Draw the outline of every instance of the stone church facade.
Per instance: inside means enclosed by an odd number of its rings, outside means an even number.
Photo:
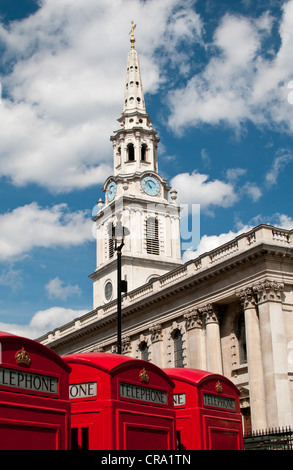
[[[114,174],[107,179],[103,188],[106,199],[105,205],[100,200],[95,219],[97,245],[97,270],[90,276],[93,281],[93,310],[83,316],[44,335],[37,340],[61,355],[78,352],[102,351],[112,353],[116,352],[117,332],[117,260],[108,226],[116,226],[118,218],[130,231],[130,236],[126,237],[122,257],[122,274],[128,285],[128,292],[122,296],[122,354],[151,361],[160,367],[186,367],[202,369],[225,375],[241,390],[241,406],[245,431],[293,425],[293,232],[262,224],[226,244],[183,264],[180,255],[180,209],[176,199],[176,193],[158,173],[157,148],[159,140],[145,109],[138,57],[134,45],[135,39],[132,31],[130,51],[128,57],[124,106],[119,129],[111,138],[114,152]]]

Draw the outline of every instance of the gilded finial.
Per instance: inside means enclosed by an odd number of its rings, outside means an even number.
[[[131,40],[130,38],[131,45],[131,49],[134,49],[135,48],[134,43],[135,45],[134,28],[135,30],[136,26],[132,20],[131,22],[131,30],[129,34],[131,34]]]

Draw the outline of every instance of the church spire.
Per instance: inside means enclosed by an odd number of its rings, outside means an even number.
[[[130,40],[131,44],[131,48],[128,54],[127,66],[126,81],[124,97],[124,107],[123,112],[126,113],[141,112],[146,113],[144,96],[141,77],[139,60],[137,52],[134,45],[135,43],[134,30],[136,26],[132,20],[132,25],[130,33],[132,38]]]
[[[118,121],[120,126],[110,137],[113,147],[113,174],[108,177],[102,189],[105,195],[107,210],[101,208],[100,201],[98,205],[100,209],[95,218],[97,234],[97,269],[91,276],[94,282],[94,309],[100,304],[102,298],[105,303],[111,301],[117,288],[117,279],[114,251],[113,238],[109,237],[109,232],[121,217],[122,224],[130,230],[130,236],[125,239],[123,275],[130,291],[182,264],[180,246],[180,232],[179,228],[180,212],[179,205],[168,200],[170,187],[167,182],[158,172],[158,157],[157,153],[159,138],[146,111],[143,92],[138,55],[135,47],[134,24],[133,21],[130,33],[130,47],[127,58],[127,69],[123,111]]]
[[[152,122],[146,111],[138,54],[135,48],[135,41],[134,32],[135,26],[133,20],[131,23],[130,39],[131,47],[128,53],[127,60],[126,82],[125,85],[123,110],[121,117],[117,120],[120,124],[120,129],[115,131],[111,138],[113,144],[114,154],[114,176],[121,175],[131,175],[136,172],[152,171],[158,172],[157,153],[157,147],[159,140],[156,132],[153,128]]]

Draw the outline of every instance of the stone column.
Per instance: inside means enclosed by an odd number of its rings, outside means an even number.
[[[151,349],[151,362],[158,366],[159,367],[165,367],[165,364],[163,363],[162,344],[162,328],[160,324],[156,324],[149,328],[151,335],[152,348]]]
[[[205,362],[204,361],[204,349],[202,333],[202,320],[200,315],[197,309],[192,309],[184,315],[186,323],[187,350],[187,367],[199,369],[204,369]]]
[[[261,336],[264,376],[266,390],[267,412],[268,427],[292,426],[292,409],[290,395],[290,386],[288,377],[287,354],[287,341],[282,308],[281,293],[283,289],[283,284],[267,280],[260,283],[254,287],[254,291],[257,293],[260,324],[260,332]]]
[[[222,362],[222,358],[220,336],[220,332],[218,312],[216,310],[213,306],[209,304],[206,307],[199,309],[200,313],[204,316],[205,320],[206,328],[206,340],[207,362],[207,367],[208,371],[221,374],[223,373]]]
[[[256,305],[256,299],[255,299],[252,288],[248,288],[237,293],[238,296],[242,304],[245,318],[245,328],[246,336],[247,356],[249,381],[251,416],[253,430],[261,430],[267,428],[266,406],[265,390],[263,370],[260,332],[258,315]]]

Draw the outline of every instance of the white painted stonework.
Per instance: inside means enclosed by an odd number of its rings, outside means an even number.
[[[120,120],[121,128],[111,137],[114,151],[114,174],[107,179],[104,186],[106,198],[95,216],[97,245],[96,271],[91,275],[93,282],[93,311],[47,334],[37,340],[60,354],[97,351],[115,352],[117,339],[116,324],[116,253],[111,254],[107,232],[109,222],[116,224],[118,215],[131,234],[126,237],[122,255],[122,278],[128,281],[128,293],[122,297],[122,353],[137,358],[145,358],[163,368],[180,366],[197,368],[224,374],[240,388],[244,427],[251,423],[253,430],[292,425],[293,380],[293,232],[266,225],[261,225],[218,248],[183,264],[180,257],[179,208],[175,199],[168,200],[170,189],[158,172],[157,151],[158,139],[145,110],[137,53],[133,43],[129,56],[124,108]],[[148,216],[157,219],[157,241],[153,253],[148,252],[145,229]],[[155,195],[147,195],[142,188],[141,181],[148,173],[157,179],[160,191]],[[115,197],[107,201],[107,187],[113,180],[116,185]],[[109,280],[112,284],[112,292],[109,298],[105,297],[105,286]],[[134,151],[129,162],[129,143],[133,144]],[[146,145],[142,154],[142,144]]]
[[[96,226],[95,236],[97,240],[97,249],[96,270],[91,276],[93,283],[93,304],[96,309],[100,304],[115,298],[117,289],[116,276],[116,257],[111,249],[108,232],[110,223],[116,226],[118,217],[131,233],[125,239],[125,245],[123,249],[123,277],[127,282],[129,292],[130,291],[169,271],[182,264],[180,240],[180,208],[173,193],[169,198],[170,188],[165,180],[158,173],[157,149],[159,141],[157,134],[146,111],[138,55],[134,47],[134,40],[132,36],[132,46],[127,59],[127,65],[123,112],[119,120],[120,127],[111,137],[113,148],[113,162],[114,174],[108,177],[103,188],[105,195],[105,206],[101,201],[98,205],[98,211],[94,219]],[[147,235],[147,223],[150,218],[156,220],[156,232],[157,240],[152,244]],[[112,287],[112,295],[108,294]]]

